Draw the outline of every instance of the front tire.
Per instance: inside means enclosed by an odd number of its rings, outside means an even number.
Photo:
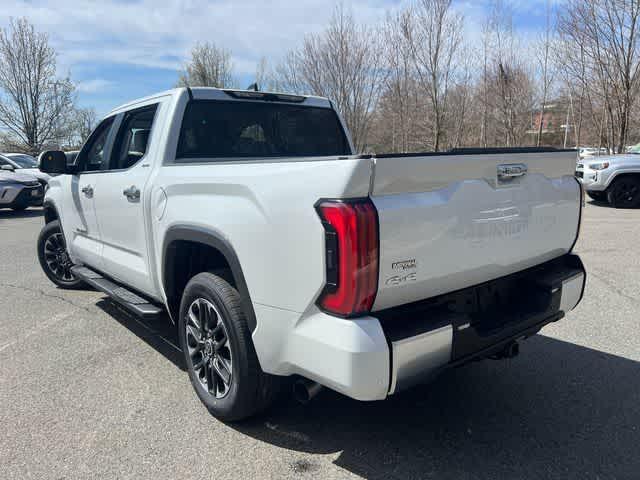
[[[611,206],[618,208],[634,208],[640,206],[640,180],[636,177],[626,175],[616,179],[612,185],[607,189],[607,199]]]
[[[252,341],[251,333],[241,306],[239,293],[227,281],[216,275],[206,272],[195,275],[187,284],[181,301],[179,321],[179,338],[190,380],[200,400],[214,416],[224,421],[235,421],[249,417],[267,408],[277,396],[280,378],[262,372]]]
[[[592,200],[600,202],[606,202],[607,200],[607,196],[606,192],[594,191],[587,191],[586,193]]]
[[[84,283],[71,272],[72,263],[67,252],[66,243],[58,219],[45,225],[39,235],[37,244],[38,256],[41,267],[48,278],[59,287],[67,289],[74,289],[83,287]]]

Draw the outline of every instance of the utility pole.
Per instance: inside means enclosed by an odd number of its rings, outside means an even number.
[[[572,103],[571,95],[571,91],[569,91],[569,103],[567,106],[564,137],[563,148],[567,148],[568,131],[570,127],[569,120],[569,116]]]

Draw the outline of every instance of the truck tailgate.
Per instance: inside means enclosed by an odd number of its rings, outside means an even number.
[[[580,218],[580,187],[574,176],[576,151],[554,152],[384,156],[376,158],[370,196],[378,211],[380,235],[380,271],[378,291],[373,310],[380,310],[468,287],[522,270],[567,253],[575,242]]]

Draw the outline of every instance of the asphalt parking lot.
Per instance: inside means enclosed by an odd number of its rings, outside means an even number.
[[[523,478],[630,479],[640,475],[640,210],[618,210],[587,202],[578,250],[589,273],[584,302],[563,321],[545,328],[540,335],[522,344],[520,357],[505,361],[484,361],[449,372],[429,386],[423,386],[384,402],[360,403],[325,390],[306,407],[285,400],[265,416],[241,424],[227,425],[211,417],[199,402],[188,381],[172,329],[166,324],[144,324],[118,310],[98,292],[58,290],[46,279],[37,262],[34,242],[43,222],[37,208],[21,213],[0,210],[0,479],[143,478],[217,478],[519,479]]]

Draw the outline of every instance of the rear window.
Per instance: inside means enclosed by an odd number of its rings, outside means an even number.
[[[176,162],[202,161],[204,159],[229,159],[234,158],[324,156],[347,155],[351,153],[347,140],[336,113],[332,109],[264,102],[218,101],[192,101],[188,105],[184,114],[176,156]]]

